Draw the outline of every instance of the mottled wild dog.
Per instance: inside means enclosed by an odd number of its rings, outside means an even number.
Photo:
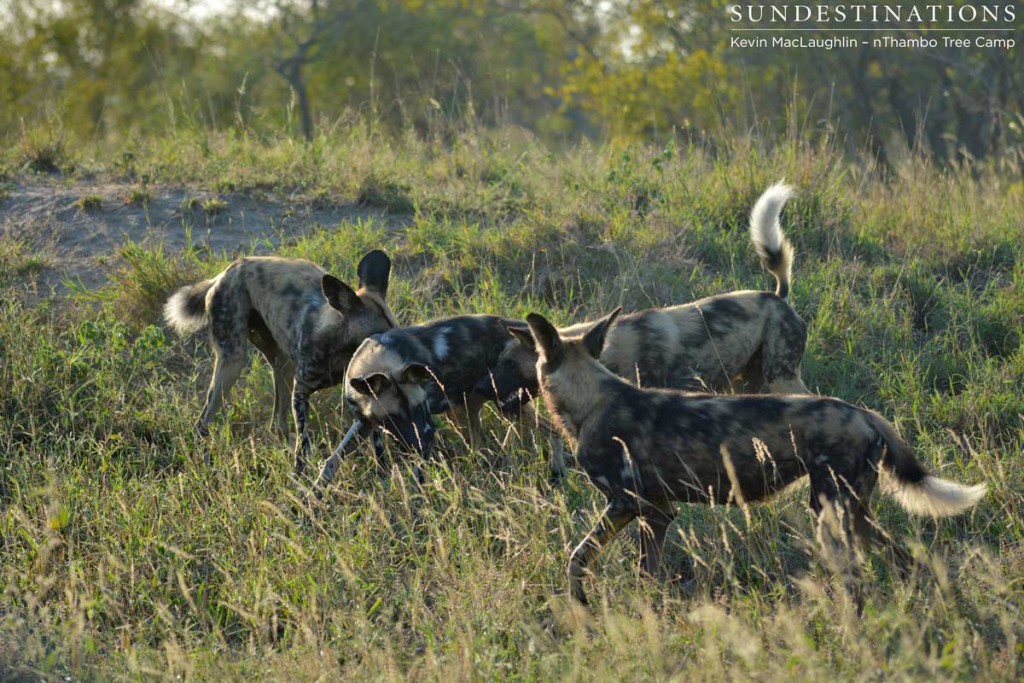
[[[293,413],[296,428],[295,471],[301,476],[311,447],[307,429],[310,393],[339,383],[355,348],[370,335],[398,326],[386,302],[391,263],[383,251],[375,250],[365,255],[358,265],[359,291],[354,290],[310,261],[269,257],[247,257],[238,259],[213,278],[181,288],[165,303],[165,320],[182,335],[207,328],[214,355],[213,373],[205,404],[195,428],[205,436],[224,399],[246,365],[246,339],[261,352],[272,366],[275,386],[275,402],[272,427],[283,435],[287,433],[289,410]]]
[[[367,436],[380,429],[392,436],[404,447],[428,456],[433,443],[435,430],[433,414],[450,413],[471,445],[480,445],[482,432],[479,411],[485,401],[473,391],[477,383],[496,362],[501,351],[512,342],[506,328],[526,324],[490,315],[464,315],[441,319],[416,326],[392,329],[369,337],[356,350],[347,369],[345,388],[345,400],[356,416],[357,421],[342,444],[324,464],[315,487],[318,491],[333,478],[341,459],[356,442],[350,439],[356,434]]]
[[[793,191],[787,185],[777,184],[769,187],[755,203],[750,220],[750,237],[765,267],[776,277],[776,292],[740,291],[713,296],[695,302],[623,315],[608,332],[608,340],[599,360],[614,373],[640,386],[696,390],[756,392],[764,388],[773,393],[808,393],[799,370],[806,343],[806,325],[788,303],[794,251],[781,229],[779,215]],[[518,341],[503,351],[493,371],[476,387],[481,396],[498,402],[509,412],[537,393],[537,356],[527,327],[509,328]],[[560,329],[562,336],[577,336],[594,323],[584,323]]]
[[[760,501],[808,474],[810,481],[810,506],[819,516],[819,531],[827,513],[842,523],[840,538],[885,546],[894,561],[905,562],[909,555],[893,540],[876,531],[868,506],[880,472],[886,475],[893,496],[910,513],[939,517],[959,513],[976,504],[985,495],[985,485],[965,486],[930,475],[889,422],[876,413],[836,399],[804,395],[771,396],[753,395],[714,396],[661,389],[640,389],[615,375],[598,361],[618,309],[579,336],[568,339],[537,313],[526,318],[539,352],[538,371],[543,399],[565,435],[576,444],[577,461],[608,501],[600,519],[573,552],[567,569],[573,597],[586,604],[583,580],[588,565],[604,545],[637,516],[647,524],[641,536],[641,566],[654,574],[661,563],[667,528],[676,514],[674,502],[731,504]]]

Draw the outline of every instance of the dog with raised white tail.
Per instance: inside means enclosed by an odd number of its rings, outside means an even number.
[[[729,391],[785,393],[808,393],[799,371],[807,340],[806,326],[789,303],[794,250],[782,231],[779,215],[794,191],[785,184],[771,185],[756,202],[750,216],[750,237],[762,263],[776,278],[775,292],[742,290],[708,297],[691,303],[624,314],[610,330],[600,361],[613,372],[639,386],[720,392]],[[536,356],[528,330],[523,326],[508,330],[519,342],[507,345],[490,374],[477,385],[478,394],[499,403],[508,412],[537,393]],[[582,323],[559,329],[564,336],[576,336],[593,323]]]

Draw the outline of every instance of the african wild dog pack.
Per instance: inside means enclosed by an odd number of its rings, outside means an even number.
[[[638,312],[622,318],[613,329],[601,361],[616,373],[643,386],[671,387],[698,390],[762,389],[778,392],[807,392],[800,376],[800,363],[806,343],[806,326],[788,303],[794,250],[784,235],[778,219],[792,192],[786,185],[772,185],[756,202],[751,215],[750,237],[764,265],[776,278],[776,292],[740,291],[714,296],[689,304]],[[497,400],[506,414],[522,411],[536,390],[536,354],[525,322],[484,315],[454,316],[413,327],[391,330],[371,337],[357,350],[350,364],[344,390],[347,401],[357,418],[357,435],[371,435],[382,429],[403,445],[424,454],[432,447],[435,430],[432,415],[449,411],[467,431],[470,442],[479,446],[481,434],[479,411],[485,400]],[[350,440],[324,463],[316,489],[332,479],[342,456],[358,442]],[[553,442],[551,470],[555,479],[564,476],[566,466],[561,445]],[[529,412],[525,417],[551,432],[547,422]],[[562,330],[567,334],[586,327],[585,323]]]
[[[790,303],[794,249],[783,233],[780,216],[793,190],[776,183],[756,201],[750,215],[750,239],[764,267],[775,277],[775,291],[735,291],[684,304],[619,315],[618,309],[600,321],[557,328],[536,313],[521,321],[483,314],[454,316],[400,328],[386,301],[392,261],[380,250],[366,254],[357,267],[358,289],[353,289],[308,260],[242,257],[213,278],[181,288],[165,303],[165,320],[181,334],[207,329],[214,358],[212,378],[196,428],[204,436],[246,363],[247,341],[257,348],[273,368],[275,398],[272,427],[287,434],[289,411],[295,420],[295,471],[302,482],[312,445],[308,430],[310,393],[339,384],[354,421],[340,444],[323,463],[310,491],[320,499],[344,458],[369,442],[379,460],[385,451],[384,434],[392,437],[396,450],[430,455],[437,434],[434,415],[448,414],[471,449],[479,449],[485,441],[479,410],[490,400],[506,415],[527,415],[551,435],[561,433],[573,445],[577,463],[608,501],[604,513],[571,554],[568,571],[572,597],[585,605],[584,576],[598,551],[636,517],[644,522],[640,551],[642,569],[654,575],[661,570],[667,531],[679,503],[744,504],[762,500],[807,475],[823,548],[830,538],[847,551],[853,543],[881,546],[898,567],[910,563],[908,552],[874,525],[868,504],[881,475],[897,501],[911,513],[938,517],[960,513],[979,502],[986,486],[964,486],[930,475],[889,422],[876,413],[836,399],[811,395],[800,376],[808,329]],[[559,439],[552,440],[552,471],[559,476],[566,470]],[[529,402],[539,394],[554,424],[533,412]]]

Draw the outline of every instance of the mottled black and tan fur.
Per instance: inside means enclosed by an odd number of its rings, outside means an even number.
[[[719,392],[730,391],[756,392],[764,389],[773,393],[807,393],[799,370],[806,343],[806,325],[788,303],[794,249],[783,235],[778,217],[793,191],[787,186],[779,184],[769,187],[757,201],[751,214],[750,237],[765,267],[776,277],[776,292],[740,291],[708,297],[692,303],[636,312],[621,316],[610,330],[600,361],[613,372],[639,386]],[[478,387],[479,394],[510,409],[537,392],[536,353],[527,328],[509,330],[519,341],[508,346],[493,371]],[[560,329],[564,336],[576,336],[593,325],[584,323]]]
[[[490,315],[465,315],[446,318],[411,327],[393,329],[370,337],[356,350],[348,367],[345,388],[346,401],[357,417],[356,433],[366,437],[378,429],[388,432],[404,446],[427,456],[432,446],[435,430],[433,415],[448,413],[463,431],[468,443],[480,445],[482,431],[479,412],[485,400],[474,392],[475,385],[496,364],[499,354],[513,341],[505,328],[526,324]],[[317,490],[331,480],[348,448],[339,448],[324,464],[317,482]]]
[[[283,435],[288,431],[288,413],[292,411],[296,427],[295,472],[302,475],[311,446],[307,431],[310,393],[340,383],[353,352],[369,335],[398,326],[386,302],[391,263],[384,253],[376,249],[365,256],[358,265],[359,289],[354,290],[310,261],[269,257],[245,257],[235,261],[215,277],[180,289],[166,302],[164,313],[167,323],[182,334],[208,329],[215,364],[204,407],[197,423],[197,430],[204,435],[246,364],[247,340],[264,355],[274,370],[275,402],[272,427]]]
[[[527,321],[539,351],[538,372],[544,401],[567,437],[575,443],[578,462],[609,502],[599,521],[572,553],[568,571],[573,596],[586,603],[583,581],[587,566],[603,546],[637,516],[647,524],[641,539],[641,566],[654,574],[660,565],[667,527],[676,514],[674,502],[734,504],[761,501],[808,474],[812,510],[842,521],[845,539],[884,545],[896,561],[906,562],[906,552],[892,540],[876,532],[868,504],[881,470],[899,504],[914,514],[941,516],[956,514],[976,504],[985,493],[985,485],[966,487],[929,474],[889,423],[878,414],[837,399],[805,395],[745,395],[717,396],[660,389],[641,389],[613,374],[599,361],[617,311],[574,338],[565,338],[545,318],[532,313]]]

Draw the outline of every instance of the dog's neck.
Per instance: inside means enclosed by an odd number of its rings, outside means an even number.
[[[573,438],[577,437],[584,423],[590,418],[601,414],[610,397],[602,386],[609,379],[616,380],[615,375],[608,370],[596,360],[586,355],[581,347],[570,352],[575,357],[567,358],[554,372],[546,373],[542,371],[543,362],[537,364],[542,392],[549,409],[557,418],[563,427]]]

